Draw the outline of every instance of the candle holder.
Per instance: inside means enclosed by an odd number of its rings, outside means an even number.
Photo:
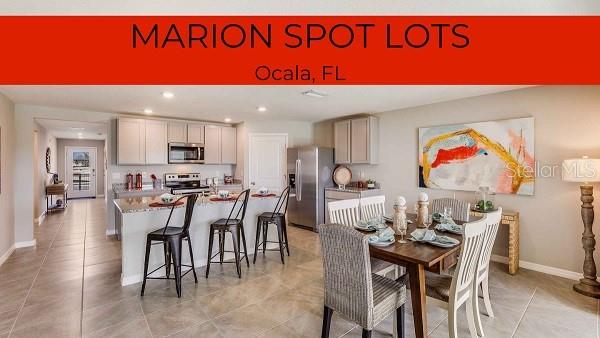
[[[417,203],[418,207],[417,214],[417,219],[416,224],[417,222],[417,227],[422,228],[427,228],[427,226],[425,223],[425,221],[429,214],[428,210],[428,206],[429,202],[427,201],[418,201]]]

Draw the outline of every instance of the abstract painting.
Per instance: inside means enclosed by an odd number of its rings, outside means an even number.
[[[419,186],[425,188],[433,188],[453,190],[478,191],[479,187],[486,186],[496,193],[534,195],[534,119],[531,117],[505,120],[419,128]]]

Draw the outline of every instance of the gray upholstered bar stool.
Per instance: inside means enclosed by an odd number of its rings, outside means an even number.
[[[406,288],[404,284],[376,274],[371,273],[368,238],[351,227],[335,224],[318,226],[324,265],[325,299],[322,333],[322,338],[329,337],[330,322],[334,311],[338,311],[346,318],[356,323],[362,327],[362,338],[371,337],[371,332],[376,325],[395,312],[398,337],[404,337],[404,311],[406,299]]]

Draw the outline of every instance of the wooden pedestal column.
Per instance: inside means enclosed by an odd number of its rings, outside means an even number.
[[[584,231],[582,235],[582,242],[585,253],[585,258],[583,268],[584,276],[579,283],[574,285],[573,287],[575,291],[584,295],[596,298],[600,298],[600,284],[597,280],[596,267],[593,255],[596,243],[592,227],[594,219],[593,203],[593,187],[590,185],[583,185],[579,188],[581,189],[581,202],[582,200],[581,212],[584,225]]]

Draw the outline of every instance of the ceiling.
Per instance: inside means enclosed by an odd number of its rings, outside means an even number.
[[[223,122],[225,118],[231,118],[233,123],[245,121],[276,120],[294,120],[314,122],[353,114],[382,112],[446,101],[507,91],[522,88],[527,86],[318,86],[158,86],[0,86],[0,92],[8,96],[16,104],[29,104],[102,112],[143,114],[144,108],[151,108],[154,116]],[[328,95],[323,98],[307,97],[301,93],[313,88]],[[172,92],[175,96],[171,99],[162,98],[161,93],[166,91]],[[256,109],[260,106],[265,106],[268,111],[260,112]]]
[[[81,139],[102,140],[106,139],[107,131],[107,125],[100,123],[94,123],[71,121],[47,119],[36,119],[36,122],[43,127],[53,136],[57,138],[70,139]]]

